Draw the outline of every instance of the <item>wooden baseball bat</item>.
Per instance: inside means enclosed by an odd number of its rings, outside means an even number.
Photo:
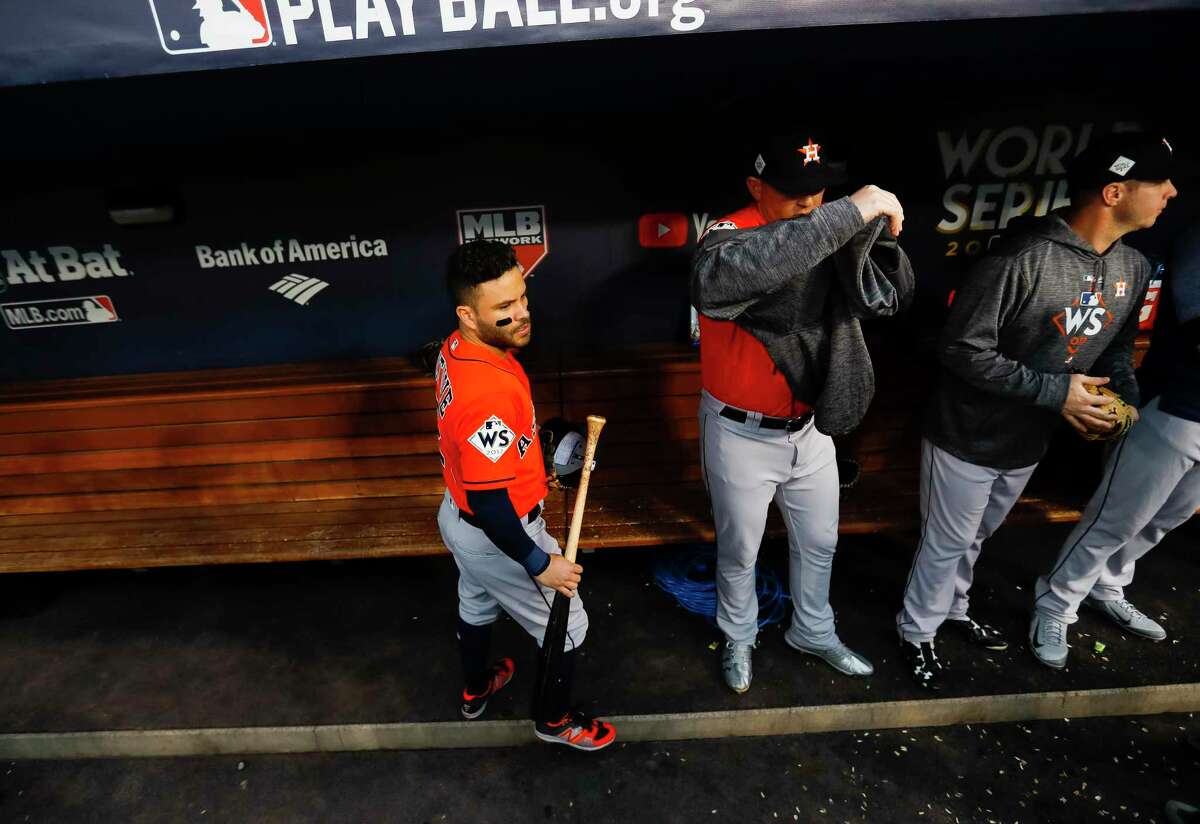
[[[540,654],[534,705],[535,720],[558,720],[543,718],[550,693],[559,676],[561,658],[564,652],[571,599],[556,591],[553,600]],[[607,420],[603,417],[591,415],[587,417],[587,437],[579,484],[576,492],[574,508],[566,546],[563,552],[564,558],[571,563],[575,562],[592,466],[600,434]]]

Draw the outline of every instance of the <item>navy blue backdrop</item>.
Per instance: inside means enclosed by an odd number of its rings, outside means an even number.
[[[61,377],[401,355],[448,331],[452,316],[441,286],[443,260],[460,235],[459,211],[540,207],[547,251],[531,279],[539,351],[554,353],[688,339],[687,264],[703,223],[743,204],[744,142],[755,132],[787,125],[823,134],[825,156],[849,160],[854,184],[873,182],[898,192],[909,214],[903,241],[917,265],[921,299],[909,322],[918,333],[936,329],[945,296],[962,270],[1015,214],[1041,212],[1060,201],[1061,164],[1088,141],[1113,128],[1165,129],[1186,160],[1196,145],[1195,132],[1166,78],[1182,76],[1195,14],[1175,13],[743,33],[416,55],[0,90],[9,127],[0,210],[0,307],[5,321],[1,379]],[[120,227],[109,218],[110,207],[164,205],[177,209],[170,224]],[[1156,229],[1134,240],[1156,257],[1189,205],[1187,168],[1177,182],[1185,194]],[[288,276],[309,286],[327,283],[304,304],[286,296]],[[98,315],[83,313],[88,300],[101,305]],[[496,225],[513,228],[511,210]]]

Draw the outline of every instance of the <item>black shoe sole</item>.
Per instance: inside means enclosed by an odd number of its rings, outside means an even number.
[[[570,742],[556,736],[552,733],[545,733],[535,728],[535,736],[540,740],[545,743],[565,746],[581,752],[599,752],[609,747],[616,741],[616,737],[604,744],[596,746],[582,746]]]
[[[964,624],[967,622],[951,620],[946,620],[943,625],[953,627],[953,631],[959,633],[969,644],[978,648],[997,652],[1006,651],[1010,645],[1006,640],[1002,640],[995,642],[986,642],[978,640],[971,632],[969,627],[956,627],[955,624]]]

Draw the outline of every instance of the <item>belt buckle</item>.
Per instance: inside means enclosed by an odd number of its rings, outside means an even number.
[[[788,418],[785,423],[785,432],[792,433],[799,431],[804,428],[810,416],[806,414],[807,415],[797,418]]]

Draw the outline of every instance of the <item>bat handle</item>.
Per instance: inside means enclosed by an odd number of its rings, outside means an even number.
[[[592,466],[596,449],[601,431],[606,423],[606,418],[589,414],[587,421],[587,437],[580,480],[577,489],[571,523],[566,546],[564,550],[564,558],[573,564],[576,559],[579,539]]]

